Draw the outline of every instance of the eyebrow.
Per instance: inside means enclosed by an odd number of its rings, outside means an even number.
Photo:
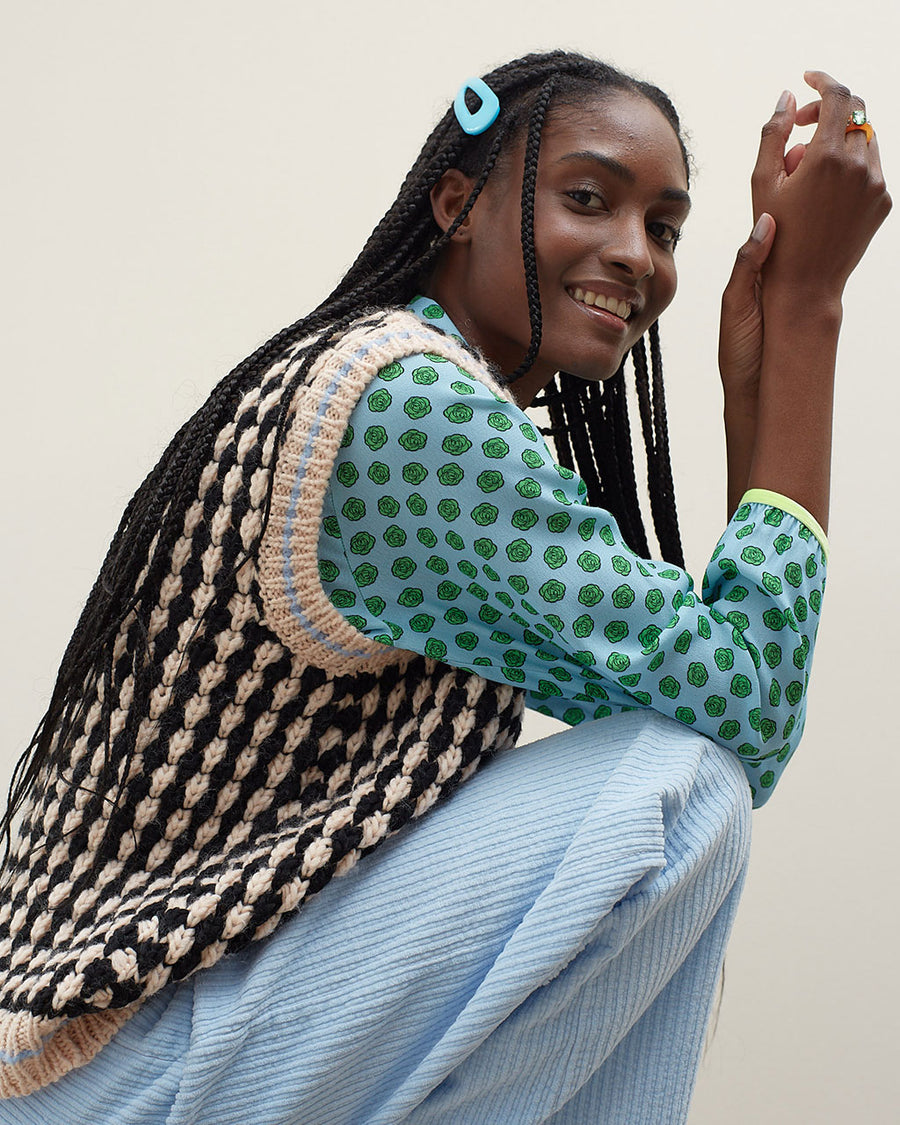
[[[559,163],[587,160],[600,165],[626,184],[633,185],[636,181],[636,176],[633,170],[625,164],[605,154],[590,150],[582,150],[564,155],[559,159]],[[691,198],[688,192],[680,188],[666,187],[660,193],[661,198],[670,201],[684,203],[687,207],[691,207]]]

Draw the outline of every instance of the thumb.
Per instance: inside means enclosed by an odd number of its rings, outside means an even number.
[[[776,226],[775,221],[769,213],[763,212],[759,217],[748,240],[739,248],[730,278],[723,294],[723,306],[738,314],[744,305],[755,304],[755,289],[760,273],[773,245]]]
[[[757,160],[753,175],[754,179],[763,179],[772,183],[784,170],[784,155],[786,144],[795,124],[796,114],[796,99],[790,91],[784,90],[771,117],[763,127]]]

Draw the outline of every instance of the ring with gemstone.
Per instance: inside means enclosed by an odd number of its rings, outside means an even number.
[[[864,131],[866,138],[866,143],[869,143],[873,135],[873,129],[867,118],[865,110],[854,110],[848,117],[844,135],[852,131]]]

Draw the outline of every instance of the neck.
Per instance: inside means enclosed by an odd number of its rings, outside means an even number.
[[[445,311],[467,342],[480,350],[491,366],[507,380],[520,364],[523,356],[518,353],[518,347],[512,344],[505,354],[498,354],[497,348],[488,346],[479,329],[476,317],[465,301],[463,288],[453,276],[452,264],[446,258],[430,278],[425,290]],[[529,371],[509,384],[509,389],[517,403],[523,409],[531,405],[535,397],[553,378],[555,371],[538,360]]]

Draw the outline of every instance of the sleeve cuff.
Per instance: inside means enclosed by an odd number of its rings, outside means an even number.
[[[741,499],[741,503],[759,503],[779,508],[803,523],[816,538],[821,547],[825,561],[828,562],[829,552],[829,546],[827,536],[818,521],[802,506],[790,498],[771,490],[755,488],[746,491]]]

